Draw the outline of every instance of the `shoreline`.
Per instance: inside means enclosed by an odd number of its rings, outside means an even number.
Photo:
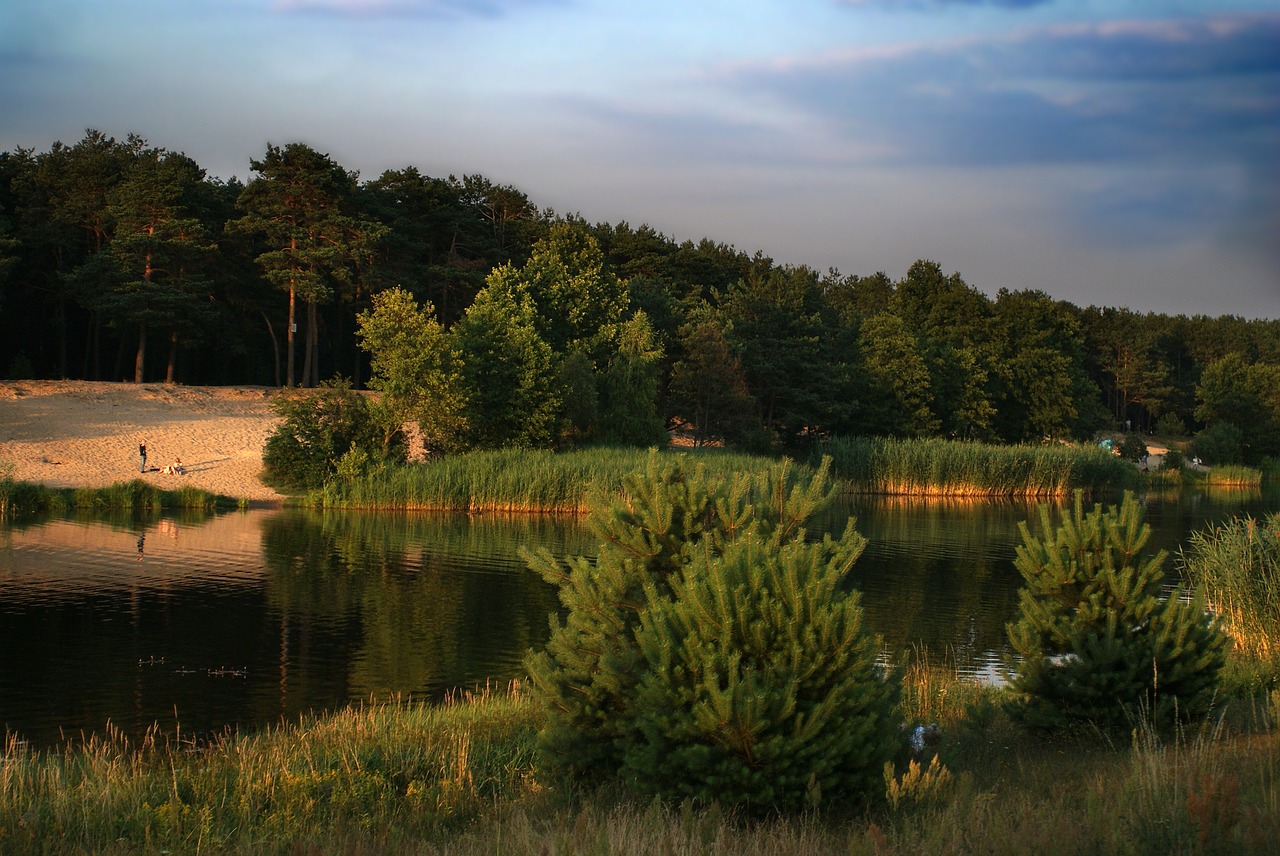
[[[198,387],[159,383],[138,384],[94,381],[0,380],[0,463],[13,465],[12,478],[53,488],[99,488],[139,479],[167,491],[189,486],[242,501],[252,508],[280,507],[287,497],[260,482],[263,444],[280,419],[271,410],[272,399],[283,391],[267,387]],[[146,472],[141,469],[137,446],[144,441],[148,448]],[[180,459],[186,473],[181,475],[162,472]]]

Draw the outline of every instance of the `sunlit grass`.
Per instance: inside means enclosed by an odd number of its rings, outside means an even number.
[[[1065,496],[1077,489],[1091,490],[1131,485],[1137,476],[1132,467],[1108,452],[1095,447],[1043,446],[1001,446],[938,439],[836,438],[822,445],[821,453],[833,456],[832,474],[847,481],[854,491],[867,493],[989,497],[1037,496]]]
[[[619,783],[585,790],[541,773],[534,743],[540,717],[534,701],[519,691],[487,693],[436,707],[404,703],[360,707],[246,736],[230,735],[206,744],[154,734],[133,743],[120,734],[40,752],[11,738],[0,757],[0,852],[83,853],[533,854],[556,853],[642,854],[897,854],[975,852],[998,854],[1163,853],[1264,854],[1280,837],[1280,735],[1254,726],[1232,731],[1219,718],[1164,737],[1137,726],[1132,741],[1120,746],[1084,733],[1071,739],[1025,731],[1003,714],[1002,691],[965,681],[936,666],[922,666],[906,678],[904,721],[939,723],[938,743],[927,748],[913,779],[909,747],[891,770],[899,799],[869,810],[745,818],[716,806],[656,803],[634,798]]]

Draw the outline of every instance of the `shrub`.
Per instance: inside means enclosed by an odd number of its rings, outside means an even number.
[[[336,471],[340,460],[353,448],[365,451],[366,459],[404,458],[403,440],[398,432],[385,432],[376,423],[364,398],[351,389],[348,380],[338,378],[322,383],[319,389],[312,391],[289,391],[275,400],[272,405],[274,412],[283,419],[266,441],[263,458],[267,482],[288,490],[305,490],[321,487]]]
[[[1105,728],[1128,726],[1142,716],[1158,727],[1205,713],[1210,706],[1229,643],[1216,619],[1209,614],[1200,588],[1187,598],[1179,585],[1163,598],[1165,551],[1149,556],[1143,552],[1151,534],[1136,500],[1127,492],[1120,507],[1095,505],[1087,514],[1078,492],[1072,509],[1055,528],[1047,506],[1040,509],[1041,536],[1033,536],[1025,521],[1015,563],[1024,578],[1017,622],[1008,626],[1009,641],[1021,660],[1009,681],[1023,696],[1012,711],[1033,725],[1047,727],[1086,722]]]
[[[826,461],[812,479],[796,478],[785,461],[759,477],[738,475],[726,483],[686,472],[681,459],[662,468],[654,455],[644,476],[628,478],[622,502],[593,512],[590,524],[602,540],[598,559],[559,561],[546,552],[527,557],[531,566],[559,585],[567,616],[556,620],[546,648],[526,661],[548,719],[539,743],[550,760],[579,775],[618,775],[645,794],[719,801],[751,808],[794,807],[837,799],[864,799],[880,789],[883,766],[895,749],[897,688],[884,680],[876,664],[878,642],[864,629],[858,595],[846,583],[846,574],[866,544],[850,522],[841,538],[807,542],[803,524],[831,499]]]
[[[1185,458],[1181,451],[1174,449],[1169,449],[1164,454],[1161,467],[1162,470],[1181,470],[1185,464]]]
[[[1124,439],[1119,448],[1120,455],[1123,459],[1136,462],[1141,461],[1149,454],[1148,448],[1138,433],[1130,433],[1125,435]]]
[[[1161,415],[1156,421],[1154,428],[1155,434],[1160,437],[1177,438],[1186,436],[1186,426],[1181,417],[1171,411]]]
[[[1243,458],[1243,435],[1239,428],[1227,422],[1218,422],[1200,431],[1192,440],[1190,446],[1190,453],[1209,465],[1232,464],[1241,463]]]

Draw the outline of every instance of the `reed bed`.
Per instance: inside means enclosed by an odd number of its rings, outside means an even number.
[[[1208,486],[1253,488],[1260,487],[1263,481],[1263,473],[1261,469],[1238,465],[1220,465],[1196,473],[1194,479]]]
[[[1180,553],[1180,564],[1185,575],[1196,584],[1204,587],[1211,606],[1223,619],[1234,641],[1231,657],[1235,668],[1261,675],[1263,682],[1280,689],[1280,512],[1259,521],[1247,516],[1234,518],[1220,525],[1192,534],[1188,550]]]
[[[1133,484],[1137,476],[1132,466],[1104,450],[1095,447],[1043,446],[1002,446],[938,439],[836,438],[823,445],[819,453],[833,457],[832,474],[847,481],[854,492],[938,496],[1003,497],[1041,497],[1066,496],[1078,489],[1088,491],[1123,487]]]
[[[735,472],[762,470],[772,462],[767,458],[714,450],[676,452],[604,447],[566,452],[506,449],[445,456],[422,463],[387,469],[352,480],[335,480],[306,498],[304,503],[321,507],[480,512],[582,513],[586,511],[592,493],[620,494],[623,477],[646,470],[650,456],[686,456],[692,465],[704,467],[711,475],[731,476]]]

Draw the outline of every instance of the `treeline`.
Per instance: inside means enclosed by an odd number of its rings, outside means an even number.
[[[596,224],[540,208],[518,189],[475,175],[434,179],[409,166],[367,181],[306,145],[269,146],[247,184],[212,178],[193,160],[132,135],[122,142],[90,129],[76,144],[0,153],[0,372],[13,377],[311,386],[338,374],[363,387],[373,379],[371,359],[394,352],[397,325],[415,306],[431,322],[437,371],[454,372],[453,401],[434,426],[470,448],[608,439],[640,442],[681,422],[697,442],[721,440],[749,450],[795,447],[828,435],[942,436],[1006,442],[1089,436],[1101,429],[1204,435],[1202,446],[1223,461],[1280,454],[1280,321],[1159,315],[1112,308],[1080,308],[1037,291],[1002,289],[992,298],[932,261],[917,261],[900,279],[789,266],[709,240],[679,242],[646,226]],[[384,367],[383,386],[409,370]],[[385,295],[381,316],[374,312],[374,295]]]

